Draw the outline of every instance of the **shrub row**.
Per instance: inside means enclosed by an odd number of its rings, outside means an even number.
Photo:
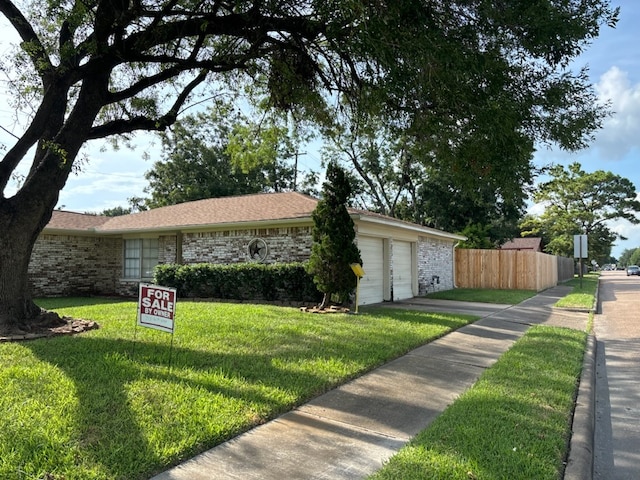
[[[204,263],[183,265],[169,264],[156,266],[154,282],[160,285],[176,288],[179,296],[194,298],[210,298],[240,300],[255,300],[301,302],[319,302],[323,295],[318,291],[311,277],[306,271],[304,263],[272,264],[264,264],[242,263],[225,265]]]

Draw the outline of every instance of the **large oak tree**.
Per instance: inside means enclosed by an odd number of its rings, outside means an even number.
[[[250,84],[267,92],[272,106],[329,123],[333,114],[327,104],[345,99],[356,102],[357,110],[378,114],[400,131],[410,132],[427,150],[436,152],[432,160],[475,175],[504,170],[510,159],[459,158],[455,155],[469,137],[484,149],[521,134],[575,149],[586,141],[605,113],[594,103],[595,95],[584,72],[573,74],[564,68],[598,33],[602,24],[615,24],[617,13],[606,0],[449,1],[420,0],[68,0],[22,1],[0,0],[0,10],[22,41],[3,68],[11,77],[11,93],[18,108],[29,102],[33,109],[20,137],[3,152],[0,169],[0,329],[27,328],[40,314],[28,290],[27,270],[32,246],[48,221],[70,173],[77,167],[78,154],[87,141],[143,131],[161,131],[171,126],[195,94]],[[28,172],[17,193],[6,196],[10,179],[22,162],[29,163]]]
[[[640,224],[640,203],[637,199],[637,191],[632,182],[625,178],[607,171],[599,170],[590,173],[584,171],[579,163],[575,162],[566,167],[559,165],[552,166],[548,172],[551,178],[538,186],[533,196],[534,201],[544,206],[544,212],[538,216],[529,216],[523,220],[521,227],[525,236],[537,235],[543,237],[546,252],[562,256],[572,257],[574,252],[574,235],[587,234],[588,240],[589,258],[602,265],[608,262],[614,240],[625,238],[611,229],[609,222],[623,219],[633,224]]]

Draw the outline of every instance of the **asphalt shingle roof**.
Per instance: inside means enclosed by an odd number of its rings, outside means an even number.
[[[504,243],[500,248],[503,250],[524,250],[541,251],[542,243],[542,239],[539,237],[525,237],[523,238],[515,238],[510,241]]]
[[[55,210],[52,215],[52,217],[45,228],[52,230],[86,231],[89,231],[97,228],[109,220],[110,217],[96,215],[77,213],[65,211]]]
[[[317,204],[318,199],[296,192],[258,194],[207,199],[158,208],[138,213],[114,217],[99,216],[60,211],[54,211],[52,218],[44,230],[58,230],[81,231],[106,234],[133,232],[172,230],[218,226],[226,226],[256,223],[263,223],[291,220],[311,221],[311,215]],[[371,212],[349,208],[350,213],[361,218],[377,219],[384,222],[391,222],[395,225],[418,229],[425,232],[459,239],[463,237],[416,225]]]
[[[100,227],[99,232],[109,232],[127,230],[151,230],[167,228],[172,228],[253,222],[309,218],[317,203],[317,199],[295,192],[288,193],[260,194],[207,199],[159,208],[124,216],[114,217]]]
[[[317,199],[295,192],[259,194],[207,199],[168,206],[132,214],[114,217],[97,216],[56,210],[46,228],[58,230],[89,231],[104,233],[131,231],[169,229],[240,223],[309,218],[317,203]]]

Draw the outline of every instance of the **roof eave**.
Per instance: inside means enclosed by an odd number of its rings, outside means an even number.
[[[297,217],[288,219],[268,220],[237,222],[230,222],[210,224],[177,225],[146,228],[133,228],[102,230],[97,230],[97,234],[108,235],[128,235],[158,233],[173,233],[177,232],[186,233],[201,231],[208,231],[238,229],[264,228],[299,225],[304,226],[312,224],[311,217]]]
[[[49,235],[67,235],[90,236],[96,236],[100,234],[94,227],[89,228],[85,229],[68,229],[56,227],[57,228],[50,228],[46,227],[42,230],[42,234]]]
[[[437,237],[460,241],[468,240],[466,236],[454,234],[440,230],[396,220],[390,217],[380,217],[357,213],[352,213],[351,215],[352,219],[392,227],[401,228]]]

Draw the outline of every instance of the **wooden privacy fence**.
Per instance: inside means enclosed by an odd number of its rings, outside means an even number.
[[[533,251],[515,250],[495,250],[455,249],[455,287],[466,288],[518,289],[540,291],[556,285],[562,281],[573,278],[573,259],[555,256]]]

